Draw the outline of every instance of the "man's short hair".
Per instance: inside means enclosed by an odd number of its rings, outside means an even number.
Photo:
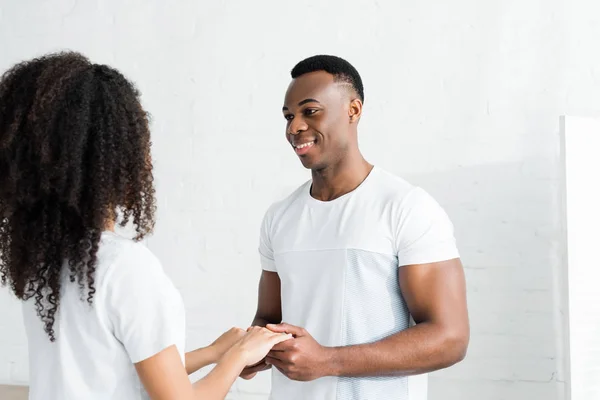
[[[337,56],[325,55],[317,55],[307,58],[300,62],[292,69],[291,74],[293,79],[305,74],[318,71],[324,71],[334,76],[335,82],[344,82],[351,86],[357,94],[362,102],[364,102],[364,90],[362,80],[357,70],[347,61]]]

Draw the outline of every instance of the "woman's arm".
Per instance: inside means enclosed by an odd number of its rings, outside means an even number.
[[[208,347],[200,348],[185,354],[185,368],[188,375],[189,375],[204,367],[218,362],[229,349],[246,334],[245,330],[238,328],[233,328],[223,334]]]
[[[217,366],[205,377],[192,385],[183,366],[178,351],[174,345],[149,358],[134,365],[141,381],[152,400],[191,400],[195,399],[218,400],[224,399],[235,380],[246,364],[241,354],[234,352],[230,353],[219,362]]]
[[[189,379],[176,347],[172,345],[154,356],[134,364],[141,381],[152,400],[223,400],[234,382],[245,366],[255,363],[263,359],[272,347],[276,344],[291,338],[291,335],[272,332],[265,328],[254,327],[237,342],[226,352],[212,371],[202,379],[192,385]]]
[[[190,375],[202,368],[215,363],[221,358],[216,351],[212,346],[201,348],[185,353],[185,365],[186,373]]]

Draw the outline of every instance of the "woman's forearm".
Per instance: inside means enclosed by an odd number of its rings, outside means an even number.
[[[231,387],[245,366],[245,362],[238,352],[227,352],[220,360],[213,370],[207,376],[193,384],[194,393],[198,399],[209,400],[223,400]]]
[[[187,374],[189,375],[195,372],[204,367],[215,363],[218,361],[218,357],[217,350],[212,346],[207,346],[209,347],[200,348],[185,354],[185,366]]]

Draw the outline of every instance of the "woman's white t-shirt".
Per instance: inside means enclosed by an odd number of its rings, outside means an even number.
[[[134,363],[142,361],[173,345],[177,347],[184,364],[185,330],[185,316],[184,305],[180,294],[164,271],[158,259],[144,246],[110,232],[102,233],[94,279],[95,292],[92,306],[87,301],[87,288],[82,293],[77,282],[71,283],[67,271],[63,271],[60,304],[54,325],[56,341],[52,343],[43,328],[43,323],[37,315],[33,298],[23,303],[23,312],[29,346],[30,380],[30,400],[109,400],[128,400],[148,398],[135,370]]]

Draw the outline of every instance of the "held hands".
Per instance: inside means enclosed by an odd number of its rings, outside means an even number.
[[[217,360],[221,358],[225,353],[234,352],[244,359],[247,366],[240,375],[243,379],[252,379],[258,372],[267,370],[274,366],[283,374],[290,379],[300,381],[309,381],[333,374],[328,368],[331,364],[331,349],[320,345],[304,328],[284,323],[279,324],[269,324],[266,328],[258,327],[252,327],[245,331],[239,328],[233,328],[223,334],[210,346],[214,351]]]
[[[254,378],[258,372],[264,371],[270,369],[271,369],[271,365],[266,363],[266,357],[258,362],[250,365],[245,368],[240,375],[241,378],[247,380]]]
[[[305,329],[285,323],[275,325],[271,324],[266,326],[270,331],[280,333],[289,333],[293,334],[294,338],[275,345],[268,354],[266,358],[255,364],[248,367],[242,372],[241,377],[245,379],[250,379],[255,376],[257,372],[270,368],[271,365],[275,366],[280,372],[290,379],[300,381],[309,381],[332,374],[328,370],[331,358],[331,350],[319,344]]]
[[[237,351],[246,360],[248,365],[252,365],[264,361],[265,356],[272,347],[277,344],[288,339],[292,338],[292,334],[279,333],[260,327],[252,327],[245,330],[234,327],[224,333],[209,346],[211,350],[213,362],[218,362],[228,351]],[[257,354],[261,354],[260,358],[255,360]],[[251,360],[247,361],[246,357]]]
[[[258,372],[260,372],[271,369],[271,365],[266,363],[266,357],[258,362],[247,366],[240,375],[241,379],[249,380],[255,377]],[[248,332],[249,331],[252,327],[248,328]]]
[[[260,362],[274,346],[292,338],[292,334],[274,332],[268,329],[261,327],[250,327],[245,335],[231,347],[228,352],[234,352],[243,358],[246,365],[252,365]]]

